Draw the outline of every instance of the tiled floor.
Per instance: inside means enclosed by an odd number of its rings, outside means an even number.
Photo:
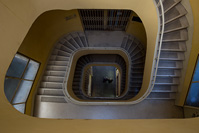
[[[92,85],[92,96],[95,97],[115,97],[116,95],[116,89],[115,91],[116,85],[116,70],[115,70],[116,68],[112,66],[95,66],[91,67],[93,68]],[[105,77],[113,79],[113,81],[109,83],[108,81],[104,82],[103,81],[103,80]]]

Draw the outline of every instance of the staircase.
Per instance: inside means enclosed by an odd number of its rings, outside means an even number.
[[[116,98],[117,100],[121,99],[122,100],[126,100],[134,97],[138,93],[141,88],[143,76],[145,57],[145,50],[143,46],[136,38],[131,35],[124,34],[124,36],[119,45],[117,46],[109,44],[108,47],[118,47],[124,50],[129,55],[131,64],[129,80],[129,86],[128,91],[124,92],[125,84],[126,73],[126,63],[120,56],[111,57],[111,55],[100,57],[99,55],[85,56],[79,59],[77,63],[73,81],[73,92],[78,98],[86,100],[91,99],[86,96],[83,92],[80,86],[82,81],[81,76],[82,78],[83,68],[86,64],[95,62],[108,63],[113,62],[119,65],[122,69],[121,92],[124,95],[120,98]],[[62,38],[56,45],[52,53],[47,66],[38,90],[38,97],[40,97],[42,102],[66,102],[65,98],[66,98],[63,92],[63,87],[64,77],[69,73],[68,70],[70,66],[71,58],[73,53],[78,50],[89,47],[89,44],[87,43],[87,39],[84,33],[80,32],[76,32],[69,34]],[[99,47],[105,47],[108,45],[99,45]],[[100,98],[93,98],[97,100]]]
[[[160,58],[159,63],[156,80],[155,85],[151,93],[148,97],[147,99],[167,99],[174,100],[178,89],[178,85],[180,84],[181,70],[183,66],[183,62],[185,58],[186,46],[186,42],[188,39],[188,31],[187,29],[189,25],[186,16],[187,12],[183,5],[181,3],[182,0],[163,0],[164,11],[162,14],[161,9],[161,7],[159,3],[159,0],[156,0],[157,4],[159,7],[160,16],[161,18],[163,13],[165,17],[165,26],[162,44]],[[161,21],[161,28],[163,26]]]
[[[106,98],[94,97],[90,97],[84,92],[87,92],[87,87],[82,87],[83,82],[86,80],[86,74],[85,77],[83,77],[84,69],[88,64],[92,64],[95,65],[104,63],[105,64],[117,64],[121,69],[121,94],[125,93],[125,86],[126,80],[125,82],[126,76],[126,63],[122,57],[118,55],[112,54],[114,55],[101,54],[103,55],[97,54],[90,54],[83,56],[77,61],[76,68],[73,81],[73,91],[78,98],[83,99],[97,100],[118,99],[116,100],[123,99],[119,97],[115,98]],[[132,99],[132,96],[131,97]]]
[[[66,102],[64,93],[63,92],[63,86],[64,78],[68,73],[68,69],[70,64],[70,60],[73,53],[74,52],[79,49],[83,47],[88,47],[88,44],[85,37],[84,33],[79,32],[76,32],[69,34],[61,39],[55,46],[47,65],[47,66],[38,90],[38,96],[41,97],[41,102],[53,102],[64,103]]]
[[[68,75],[68,70],[70,66],[71,61],[71,57],[74,52],[82,48],[95,47],[111,47],[113,48],[118,47],[123,49],[128,54],[131,59],[131,65],[129,79],[129,87],[127,92],[123,98],[122,96],[122,100],[127,100],[137,95],[141,88],[142,84],[146,51],[143,46],[134,36],[125,34],[119,39],[118,43],[112,43],[108,39],[106,44],[101,43],[97,43],[98,39],[99,41],[104,40],[100,36],[100,32],[96,31],[98,38],[96,39],[88,36],[90,35],[82,32],[74,32],[63,37],[56,45],[52,53],[47,66],[41,82],[38,91],[37,97],[41,97],[41,102],[53,102],[65,103],[67,98],[65,96],[63,92],[63,87],[64,77]],[[160,57],[156,79],[154,87],[147,99],[162,100],[175,100],[175,98],[178,87],[181,75],[181,70],[183,66],[183,62],[185,58],[184,55],[186,51],[186,42],[188,39],[188,33],[187,29],[189,25],[186,16],[187,12],[183,5],[181,4],[181,0],[163,0],[164,10],[162,14],[159,2],[159,0],[156,0],[158,6],[160,11],[160,18],[164,13],[165,19],[165,27],[162,44]],[[75,73],[74,78],[73,90],[77,97],[84,99],[88,99],[83,94],[80,89],[80,85],[82,72],[82,66],[83,66],[94,61],[89,56],[84,59],[80,61],[77,65]],[[122,88],[124,88],[125,81],[122,81]],[[121,65],[119,61],[116,62]],[[117,36],[115,39],[118,40]],[[96,43],[92,42],[96,41]]]

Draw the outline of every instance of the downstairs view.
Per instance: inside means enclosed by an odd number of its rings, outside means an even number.
[[[7,98],[14,108],[23,113],[32,116],[41,118],[62,119],[156,119],[187,118],[199,116],[192,109],[197,109],[199,106],[199,62],[195,61],[196,65],[189,91],[184,99],[183,105],[178,104],[182,96],[182,90],[191,49],[191,37],[193,31],[190,30],[190,22],[191,14],[187,5],[182,2],[184,0],[156,0],[157,14],[159,21],[157,38],[156,44],[147,44],[147,34],[143,20],[133,10],[115,9],[77,9],[65,11],[66,10],[53,10],[46,12],[39,16],[32,26],[12,61],[6,75],[4,83],[4,91]],[[50,34],[57,31],[61,32],[54,39],[50,38]],[[48,27],[53,27],[53,31],[48,31]]]

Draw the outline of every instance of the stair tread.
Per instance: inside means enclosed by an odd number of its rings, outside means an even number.
[[[152,92],[157,93],[174,93],[178,91],[174,90],[152,90]]]
[[[168,30],[165,30],[164,33],[165,34],[176,31],[188,28],[188,26],[182,26],[180,27]],[[160,32],[160,34],[161,34],[161,33]]]
[[[155,85],[179,85],[179,83],[155,83]]]
[[[161,42],[176,42],[187,41],[187,39],[172,39],[168,40],[164,40]]]
[[[180,77],[180,75],[155,75],[158,77]]]
[[[165,24],[165,25],[177,19],[186,15],[188,13],[184,13],[182,14],[181,14],[171,19],[166,21]],[[162,27],[162,24],[161,25]]]
[[[165,49],[161,49],[161,51],[165,51],[178,52],[185,52],[187,50],[181,49],[167,49],[163,48]]]
[[[180,0],[176,2],[175,3],[165,10],[164,9],[164,14],[165,14],[177,5],[182,1]],[[159,15],[162,16],[162,14]]]
[[[148,97],[145,99],[152,100],[175,100],[175,98],[148,98]]]

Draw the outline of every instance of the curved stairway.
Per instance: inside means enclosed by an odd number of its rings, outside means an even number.
[[[41,97],[41,102],[66,102],[65,97],[63,93],[63,82],[64,78],[68,73],[68,67],[70,66],[70,62],[71,56],[73,52],[84,47],[119,47],[124,49],[128,53],[131,58],[131,73],[130,77],[129,90],[126,99],[131,98],[137,94],[141,88],[144,68],[145,56],[145,50],[143,46],[137,39],[130,35],[125,35],[121,44],[98,44],[94,45],[87,42],[87,36],[83,33],[79,32],[75,32],[67,35],[60,40],[55,47],[52,53],[51,57],[49,61],[38,91],[38,96]],[[146,99],[165,99],[174,100],[178,87],[181,75],[181,70],[183,66],[183,61],[185,58],[184,54],[186,51],[186,42],[188,39],[188,33],[187,29],[189,25],[186,16],[187,12],[183,5],[181,4],[181,0],[164,0],[163,3],[164,7],[165,23],[165,28],[163,38],[159,63],[155,85],[152,91]],[[157,0],[157,4],[160,8],[160,5]],[[162,16],[161,9],[160,11],[160,17]]]
[[[88,44],[84,33],[80,32],[75,32],[70,34],[69,34],[60,39],[58,43],[56,44],[49,60],[45,71],[41,83],[40,81],[40,86],[38,90],[38,95],[41,96],[41,102],[57,102],[64,103],[66,102],[63,88],[63,84],[65,76],[69,73],[68,68],[70,64],[70,60],[73,53],[75,51],[83,47],[88,47]]]
[[[81,32],[76,32],[69,34],[62,38],[56,45],[52,53],[47,66],[38,91],[38,96],[40,96],[42,102],[66,102],[65,100],[65,96],[63,92],[64,87],[63,86],[64,79],[65,77],[69,72],[68,73],[68,69],[70,66],[71,58],[74,52],[83,48],[89,47],[85,34]],[[123,98],[123,100],[132,98],[133,97],[138,93],[141,88],[144,67],[145,57],[145,50],[142,44],[134,37],[130,35],[125,35],[119,46],[129,55],[131,64],[130,72],[129,85],[129,89]],[[76,78],[81,78],[81,75],[79,75],[75,74]],[[99,47],[106,47],[106,45],[99,45]],[[107,47],[117,47],[114,45],[110,45]],[[122,80],[122,83],[124,87],[124,80]],[[74,93],[79,93],[76,89]],[[122,63],[123,62],[118,62],[118,64]],[[122,60],[117,60],[120,61]]]
[[[180,84],[181,70],[183,66],[183,62],[185,59],[186,46],[186,42],[188,39],[188,32],[187,27],[188,29],[189,24],[186,17],[187,12],[183,5],[181,4],[182,0],[163,0],[164,11],[165,21],[165,26],[162,44],[160,58],[157,74],[155,85],[151,93],[148,97],[148,99],[175,99],[176,93],[178,89],[178,85]],[[159,7],[160,17],[162,17],[161,6],[160,8],[159,0],[156,0],[158,7]],[[162,24],[161,27],[162,29]]]
[[[111,55],[103,54],[105,55],[95,54],[90,54],[80,57],[78,61],[77,62],[74,75],[73,82],[73,88],[72,88],[74,93],[77,97],[81,99],[85,99],[98,100],[117,99],[117,100],[122,99],[121,97],[111,98],[92,97],[90,97],[84,92],[87,92],[87,87],[82,87],[82,85],[87,76],[88,75],[83,76],[84,70],[85,72],[85,68],[87,65],[96,64],[103,64],[101,63],[108,64],[116,64],[120,67],[121,71],[121,92],[121,96],[123,94],[125,90],[126,74],[126,63],[122,57],[118,55],[115,54]],[[132,99],[132,96],[131,97]]]

